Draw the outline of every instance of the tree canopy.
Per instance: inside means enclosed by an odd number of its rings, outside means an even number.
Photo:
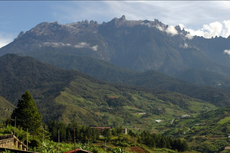
[[[41,121],[42,117],[39,111],[38,110],[36,103],[35,104],[34,100],[29,92],[30,91],[26,91],[21,97],[22,99],[18,101],[17,108],[15,108],[11,116],[12,119],[15,119],[16,116],[16,121],[17,125],[21,127],[25,130],[28,128],[28,131],[31,133],[36,133],[36,132],[41,126]]]

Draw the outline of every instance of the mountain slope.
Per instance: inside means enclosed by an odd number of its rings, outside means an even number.
[[[32,56],[36,58],[41,61],[56,65],[66,69],[72,69],[81,71],[81,72],[96,78],[99,79],[111,82],[120,83],[139,86],[161,90],[165,90],[182,93],[191,97],[196,98],[213,103],[214,105],[222,107],[229,105],[228,99],[230,98],[229,91],[224,89],[220,89],[212,87],[206,86],[201,86],[189,83],[189,82],[182,81],[160,73],[155,71],[140,72],[136,72],[112,65],[111,63],[95,59],[90,57],[82,56],[71,55],[65,54],[51,48],[44,50],[38,50],[24,54]]]
[[[10,117],[10,114],[15,107],[14,105],[9,102],[4,98],[0,96],[0,121],[6,121],[7,118]]]
[[[28,31],[20,33],[18,37],[11,43],[0,49],[0,55],[3,55],[7,53],[17,53],[28,52],[36,50],[42,50],[48,47],[56,48],[60,51],[67,54],[89,56],[108,61],[116,65],[138,71],[156,70],[169,75],[173,75],[182,70],[192,68],[211,71],[225,75],[230,75],[230,59],[224,51],[230,49],[230,38],[220,38],[206,39],[202,37],[194,37],[192,38],[190,34],[178,26],[172,27],[164,24],[157,20],[151,21],[146,20],[134,21],[125,20],[125,15],[120,18],[115,18],[109,22],[100,24],[94,21],[90,22],[86,21],[62,25],[56,22],[50,23],[45,22],[40,24]],[[174,28],[174,34],[170,29]]]
[[[182,80],[189,81],[189,82],[194,83],[200,85],[205,85],[222,88],[229,89],[230,89],[229,84],[230,86],[230,77],[219,74],[214,72],[208,71],[199,70],[195,69],[190,69],[182,71],[181,71],[174,75],[174,77],[178,78]]]
[[[166,135],[170,135],[174,137],[185,138],[191,145],[191,149],[201,152],[221,152],[223,151],[225,147],[229,145],[229,141],[228,138],[230,130],[229,126],[230,124],[230,117],[229,119],[230,112],[230,108],[228,107],[224,107],[226,108],[222,108],[214,110],[204,113],[201,114],[196,117],[189,117],[182,119],[175,119],[173,125],[169,125],[173,128],[171,128],[166,132],[165,133]]]
[[[51,95],[55,96],[59,91],[64,89],[65,85],[75,77],[76,73],[71,72],[65,73],[62,69],[39,62],[30,57],[26,57],[22,58],[13,54],[7,54],[6,56],[2,56],[0,62],[0,74],[1,72],[0,80],[0,84],[1,88],[0,91],[1,95],[14,104],[16,104],[18,99],[25,91],[29,89],[33,89],[33,97],[36,99],[43,99],[41,98],[46,97]]]
[[[66,123],[73,121],[86,125],[97,126],[114,126],[125,125],[128,127],[135,127],[135,129],[141,129],[144,127],[149,130],[153,130],[155,119],[160,118],[164,120],[168,120],[174,116],[188,113],[191,114],[196,114],[203,111],[207,111],[216,108],[215,106],[207,102],[177,93],[163,91],[159,91],[133,86],[117,85],[104,82],[85,75],[77,71],[64,70],[57,67],[52,66],[48,64],[44,64],[30,57],[22,57],[11,54],[6,54],[0,58],[0,70],[3,75],[0,76],[0,95],[12,103],[16,104],[21,95],[25,90],[29,90],[33,96],[37,105],[43,116],[43,121],[48,121],[52,119],[62,121]]]
[[[103,80],[111,82],[122,83],[129,78],[136,74],[137,72],[114,65],[109,62],[95,58],[87,56],[73,55],[64,53],[58,49],[56,48],[51,48],[49,47],[25,53],[18,53],[18,55],[25,56],[30,56],[40,61],[68,70],[77,70],[85,74],[101,80]]]

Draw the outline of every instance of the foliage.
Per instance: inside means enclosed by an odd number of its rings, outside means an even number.
[[[10,114],[15,107],[15,106],[8,101],[4,98],[0,96],[0,122],[3,121],[6,123],[6,119],[7,121],[9,117],[10,119]]]
[[[67,125],[67,126],[63,123],[54,121],[50,121],[48,124],[48,128],[50,133],[51,133],[51,140],[58,142],[58,130],[60,134],[60,142],[73,142],[74,140],[74,130],[75,132],[76,142],[87,143],[90,141],[90,142],[94,142],[99,138],[99,134],[97,130],[96,130],[89,128],[91,127],[81,126],[76,123],[72,123]]]
[[[160,131],[165,129],[157,127],[159,126],[163,127],[166,122],[177,116],[184,114],[196,114],[200,112],[216,108],[215,106],[203,101],[173,92],[165,91],[161,91],[138,87],[118,84],[113,84],[97,80],[76,71],[68,71],[46,64],[39,62],[32,58],[28,57],[21,57],[11,54],[1,57],[0,66],[4,72],[0,77],[0,82],[2,82],[0,93],[7,100],[14,102],[23,91],[29,90],[33,96],[39,110],[43,117],[43,121],[47,123],[50,120],[54,120],[61,121],[66,124],[76,121],[81,125],[94,126],[107,126],[116,127],[123,125],[130,127],[135,126],[136,130],[145,128],[145,130]],[[139,83],[151,84],[147,80],[155,80],[159,82],[157,78],[164,78],[161,74],[153,72],[146,72],[143,76],[138,74],[132,76],[139,78]],[[158,85],[169,84],[176,84],[169,76]],[[161,124],[155,125],[155,119],[159,118],[166,121]],[[147,78],[154,78],[152,79],[147,79],[145,83],[144,78],[145,74]],[[6,83],[9,78],[14,82]],[[152,85],[158,88],[157,83]],[[6,93],[13,93],[10,96]],[[146,126],[138,126],[141,124]],[[12,69],[12,71],[7,70]],[[171,83],[167,81],[172,81]]]
[[[118,147],[122,147],[135,146],[137,143],[144,144],[150,147],[155,148],[167,148],[175,150],[176,149],[179,151],[184,151],[189,150],[189,146],[185,140],[177,139],[173,139],[170,137],[166,137],[162,135],[158,134],[150,134],[150,132],[146,131],[141,132],[140,134],[135,134],[133,131],[129,132],[129,135],[125,135],[121,133],[120,132],[122,128],[123,127],[113,128],[112,133],[116,133],[112,137],[110,130],[107,129],[103,130],[102,135],[104,135],[104,138],[100,138],[98,134],[100,133],[94,133],[98,130],[95,130],[91,128],[83,126],[81,126],[75,123],[70,124],[66,127],[65,124],[56,122],[57,121],[50,121],[48,125],[49,130],[51,133],[51,139],[57,142],[57,130],[54,129],[59,129],[60,131],[60,136],[61,136],[60,142],[73,142],[73,134],[74,136],[73,130],[75,127],[75,134],[77,142],[85,143],[103,141],[107,140],[107,143],[111,142],[113,144]],[[62,132],[67,134],[69,130],[70,136],[68,136],[62,137]]]
[[[177,138],[181,138],[181,137],[187,140],[191,147],[191,149],[196,150],[202,152],[219,152],[223,150],[227,146],[229,146],[230,142],[228,137],[230,131],[229,127],[230,123],[229,117],[230,113],[230,107],[224,107],[226,108],[222,108],[203,113],[195,117],[191,118],[176,120],[175,121],[173,125],[163,134],[173,136]]]
[[[140,135],[139,139],[138,137],[138,142],[154,148],[167,148],[175,150],[176,148],[179,151],[185,151],[189,150],[189,147],[186,141],[185,140],[177,139],[173,139],[170,137],[166,137],[162,135],[156,134],[155,133],[151,134],[147,131],[143,131]]]
[[[28,92],[30,91],[26,91],[22,96],[22,100],[19,100],[17,106],[17,108],[15,108],[11,116],[11,119],[17,119],[16,121],[19,127],[21,127],[25,130],[27,130],[28,129],[30,133],[34,134],[38,132],[38,130],[40,130],[41,125],[41,121],[42,117],[30,93]]]
[[[229,77],[206,71],[202,71],[194,69],[188,71],[194,75],[194,74],[198,72],[202,74],[197,74],[201,77],[206,81],[210,79],[217,83],[213,83],[213,81],[208,81],[212,83],[207,83],[207,85],[213,85],[213,87],[195,85],[191,83],[180,80],[158,72],[153,70],[151,70],[144,72],[137,72],[114,65],[108,62],[104,61],[91,57],[77,55],[65,54],[56,48],[46,48],[43,50],[35,50],[32,52],[28,52],[25,54],[35,58],[39,60],[65,69],[72,70],[78,70],[85,74],[89,75],[95,78],[111,82],[120,83],[139,86],[161,90],[166,90],[183,94],[198,99],[208,102],[220,107],[229,105],[228,102],[230,98],[228,91],[221,89],[213,88],[215,87],[229,89],[229,84],[230,80]],[[192,70],[196,71],[193,73],[192,72]]]

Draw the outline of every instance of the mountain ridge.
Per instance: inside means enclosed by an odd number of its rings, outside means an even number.
[[[138,71],[156,70],[158,71],[172,76],[181,70],[185,70],[190,68],[194,68],[203,70],[207,70],[230,76],[230,60],[228,56],[224,51],[230,49],[229,41],[230,37],[226,38],[218,37],[210,39],[206,39],[202,37],[192,36],[186,31],[178,26],[175,27],[166,25],[157,20],[152,21],[144,20],[126,20],[124,15],[120,18],[115,18],[110,21],[99,24],[95,21],[85,21],[62,25],[55,22],[49,23],[47,22],[39,24],[30,30],[24,33],[20,33],[18,37],[11,43],[0,49],[0,55],[3,55],[7,53],[17,53],[28,52],[48,47],[57,48],[61,51],[69,54],[89,56],[108,61],[116,65]]]
[[[201,86],[197,85],[171,77],[153,70],[148,71],[144,72],[137,72],[115,66],[105,61],[85,56],[74,55],[67,55],[54,50],[44,50],[39,52],[39,54],[31,52],[26,55],[32,56],[37,59],[42,61],[48,63],[67,69],[78,70],[86,74],[98,79],[110,82],[127,84],[129,85],[133,85],[146,88],[150,88],[158,90],[167,90],[172,92],[176,92],[187,95],[191,97],[201,99],[205,101],[209,101],[218,106],[227,106],[229,102],[223,101],[226,97],[222,99],[221,96],[223,96],[221,93],[228,97],[229,95],[227,89],[219,89],[214,87],[208,86]],[[203,95],[209,95],[209,97]]]

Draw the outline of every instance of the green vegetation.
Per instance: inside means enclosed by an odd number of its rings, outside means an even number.
[[[0,96],[0,122],[5,121],[6,121],[7,118],[10,118],[10,115],[15,107],[15,106],[8,101],[4,98]]]
[[[182,94],[168,91],[161,91],[133,86],[114,84],[100,81],[76,71],[65,70],[46,64],[37,61],[29,57],[20,57],[9,53],[8,55],[2,56],[0,60],[0,66],[4,73],[0,77],[1,86],[0,93],[7,100],[15,104],[20,96],[28,89],[33,96],[33,97],[43,117],[43,121],[47,123],[50,120],[55,120],[64,122],[66,124],[76,121],[81,125],[94,126],[107,126],[116,127],[122,125],[135,130],[133,131],[146,130],[154,132],[161,132],[166,130],[165,125],[167,123],[177,116],[185,114],[196,115],[201,112],[211,110],[216,108],[215,106],[207,102],[198,99],[192,98]],[[159,125],[154,121],[158,119],[163,120]],[[8,95],[7,93],[12,93],[12,95]]]
[[[195,69],[186,69],[188,70],[181,71],[174,75],[176,77],[182,80],[185,80],[199,85],[203,85],[217,87],[219,88],[230,89],[230,80],[229,76],[228,76],[221,74],[210,71],[207,71]]]
[[[192,117],[188,118],[180,119],[175,120],[173,124],[164,134],[167,135],[171,135],[178,138],[185,138],[188,142],[190,145],[192,149],[202,152],[218,152],[223,151],[225,147],[230,145],[230,141],[228,137],[230,132],[230,118],[229,120],[230,112],[230,107],[224,107],[226,108],[222,108],[214,110],[204,113],[201,114],[196,117]]]
[[[195,69],[211,70],[222,74],[229,75],[229,58],[224,59],[215,51],[228,48],[227,39],[219,38],[214,38],[207,41],[199,36],[188,41],[190,47],[184,47],[180,46],[181,35],[169,37],[155,28],[139,25],[124,28],[126,22],[123,17],[101,25],[91,22],[90,24],[80,23],[75,25],[81,34],[71,34],[66,26],[61,26],[56,23],[43,23],[37,26],[32,30],[27,32],[5,47],[1,48],[1,55],[10,52],[17,52],[24,55],[30,55],[43,62],[37,61],[30,57],[21,57],[12,54],[8,54],[0,58],[0,109],[0,120],[4,122],[0,134],[5,134],[13,131],[24,143],[27,133],[23,130],[34,126],[33,130],[29,129],[29,145],[31,150],[36,150],[40,152],[55,152],[59,150],[63,152],[73,148],[73,134],[75,129],[78,146],[94,152],[126,152],[135,148],[143,149],[147,152],[174,152],[192,149],[201,152],[222,152],[225,146],[229,146],[230,142],[228,137],[230,133],[230,108],[225,106],[230,106],[229,77],[205,71],[200,71]],[[176,76],[198,84],[210,85],[215,87],[196,85],[176,79],[152,70],[152,69],[172,75],[187,68],[196,68],[176,74]],[[23,100],[19,100],[19,104],[11,116],[12,124],[17,115],[17,127],[9,127],[7,118],[11,115],[10,110],[15,108],[18,99],[23,93]],[[104,130],[100,136],[99,132],[91,129],[92,126],[109,126],[113,130]],[[48,30],[45,28],[49,28],[49,32],[54,34],[52,38],[41,35],[37,37],[36,31]],[[44,42],[52,42],[56,43],[71,44],[58,47],[46,46]],[[91,47],[75,48],[76,42],[88,42]],[[122,135],[120,126],[131,129],[128,135]],[[126,68],[115,66],[108,62],[96,59],[98,58],[109,61]],[[31,117],[35,117],[35,123],[24,121]],[[41,112],[44,124],[40,127],[41,118],[39,113],[29,111]],[[92,47],[96,45],[97,50],[93,52]],[[30,91],[34,98],[34,101],[30,95],[26,90]],[[25,102],[32,102],[32,105],[22,104]],[[57,143],[58,139],[59,132],[61,144]],[[152,24],[146,20],[141,23]],[[136,72],[125,68],[136,70],[143,72]],[[188,34],[181,29],[180,33]],[[156,20],[157,25],[163,24]],[[37,111],[35,103],[39,106]],[[43,130],[45,137],[43,142]],[[56,67],[48,64],[59,66]],[[23,114],[25,110],[27,114]],[[105,80],[100,81],[95,79]]]
[[[228,145],[227,132],[230,131],[228,127],[229,121],[229,112],[228,108],[219,110],[216,106],[210,103],[210,101],[222,102],[226,102],[227,106],[228,95],[225,91],[221,90],[216,94],[216,89],[212,88],[202,93],[205,88],[194,88],[190,91],[186,88],[183,89],[182,86],[170,86],[175,90],[180,90],[198,93],[197,97],[202,96],[206,99],[211,99],[207,102],[200,99],[193,98],[183,94],[169,91],[157,90],[141,87],[126,85],[109,83],[100,81],[76,71],[69,71],[41,63],[29,57],[20,57],[10,54],[3,57],[0,66],[4,73],[0,77],[2,85],[0,89],[1,95],[5,95],[2,101],[4,105],[11,101],[17,99],[16,95],[25,92],[25,87],[32,94],[40,112],[43,116],[43,120],[49,127],[42,126],[50,133],[52,141],[57,141],[57,133],[59,128],[63,142],[67,143],[73,141],[73,124],[77,122],[80,127],[76,128],[79,139],[79,143],[95,142],[95,144],[100,143],[99,150],[105,140],[111,144],[111,147],[129,147],[143,145],[152,150],[151,147],[161,147],[155,140],[153,133],[166,137],[161,140],[164,147],[176,150],[171,143],[164,143],[164,141],[172,139],[179,142],[175,144],[184,144],[184,147],[175,147],[179,150],[187,147],[183,140],[187,140],[193,150],[204,150],[201,145],[206,146],[210,145],[210,151],[223,150],[224,146]],[[128,138],[116,135],[117,131],[113,131],[111,135],[107,132],[104,133],[104,137],[100,138],[97,134],[89,130],[90,127],[108,126],[112,128],[116,128],[121,126],[132,130]],[[31,139],[31,145],[38,149],[42,142],[42,128]],[[144,130],[149,132],[149,138],[140,138]],[[19,69],[19,62],[24,69]],[[5,93],[12,91],[12,96]],[[55,120],[60,122],[52,122],[49,120]],[[12,71],[8,72],[11,67]],[[2,118],[6,121],[6,117]],[[12,119],[15,119],[13,114]],[[10,79],[12,83],[8,82]],[[144,140],[151,140],[151,142]],[[183,118],[182,116],[188,116]],[[57,128],[51,128],[52,126]],[[11,61],[12,63],[6,62]]]
[[[152,153],[156,151],[162,152],[163,151],[171,152],[173,153],[175,149],[181,151],[189,150],[187,143],[183,140],[178,139],[174,139],[160,135],[156,134],[151,134],[145,131],[140,134],[134,134],[131,130],[128,135],[122,134],[121,127],[112,129],[115,133],[108,130],[103,132],[100,137],[97,130],[92,129],[88,127],[82,126],[75,123],[67,125],[53,121],[49,123],[48,128],[51,132],[46,131],[46,127],[42,134],[42,132],[38,132],[34,135],[22,130],[22,128],[19,129],[11,126],[0,128],[0,134],[9,134],[14,131],[15,135],[23,142],[26,144],[28,137],[29,151],[34,151],[43,153],[60,152],[64,152],[69,151],[74,149],[74,146],[81,149],[91,151],[94,153],[101,153],[105,152],[112,153],[130,153],[134,151],[139,150],[146,152]],[[55,129],[59,129],[60,139],[60,143],[58,143],[58,133],[55,132]],[[74,145],[74,130],[75,128],[76,140],[76,144]],[[93,136],[92,132],[96,132],[95,135],[96,137]],[[63,133],[70,133],[64,136]],[[151,142],[156,145],[152,146]],[[108,136],[110,137],[108,140]],[[167,144],[168,146],[164,145]]]
[[[28,129],[31,134],[35,133],[40,129],[42,116],[41,116],[40,112],[39,112],[35,102],[34,101],[29,91],[26,91],[22,96],[22,100],[19,100],[17,106],[17,108],[15,108],[11,116],[11,119],[16,119],[17,124],[25,130],[27,130]]]
[[[112,64],[108,62],[91,57],[77,55],[67,54],[60,51],[60,48],[53,48],[49,47],[36,50],[29,52],[19,54],[31,56],[43,62],[47,63],[69,70],[76,70],[80,71],[85,74],[101,80],[104,80],[109,82],[122,83],[126,84],[151,88],[158,90],[165,90],[179,93],[214,104],[218,107],[228,106],[230,101],[230,94],[225,88],[229,89],[228,86],[230,79],[226,76],[219,75],[215,73],[208,72],[195,70],[194,74],[193,72],[188,71],[189,75],[191,73],[194,75],[196,74],[200,77],[203,73],[202,79],[208,82],[204,85],[211,85],[209,86],[201,86],[180,80],[152,70],[144,72],[138,72],[123,68]],[[225,89],[217,89],[222,87]],[[189,78],[187,75],[184,77]],[[194,80],[190,82],[195,82]],[[212,85],[215,87],[210,87]]]

